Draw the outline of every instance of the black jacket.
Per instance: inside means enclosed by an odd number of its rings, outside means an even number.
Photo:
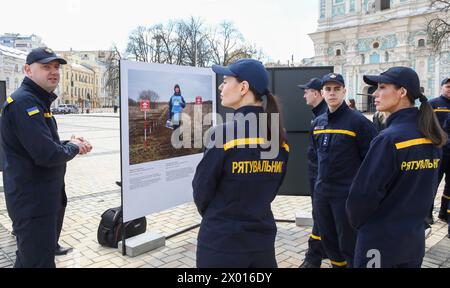
[[[219,137],[217,131],[223,131],[225,136],[228,129],[235,131],[240,130],[235,121],[216,127],[213,137],[217,144],[205,152],[204,156],[197,168],[193,182],[194,200],[199,212],[203,217],[198,237],[198,245],[221,252],[231,252],[236,253],[258,251],[267,251],[273,249],[277,230],[274,217],[271,210],[271,203],[276,196],[287,170],[288,154],[288,144],[281,145],[278,155],[275,159],[265,160],[261,159],[264,139],[256,137],[252,137],[246,125],[241,137],[236,137],[239,133],[234,135],[233,139],[223,140],[227,137]],[[247,115],[251,113],[257,115],[264,112],[262,108],[248,106],[237,110],[236,114]]]
[[[66,162],[74,158],[79,152],[78,146],[67,142],[61,142],[57,132],[57,124],[50,111],[50,105],[56,98],[55,94],[47,92],[26,76],[20,88],[10,96],[4,105],[1,121],[2,144],[4,155],[4,167],[3,178],[6,204],[11,220],[36,217],[55,213],[60,210],[67,200],[64,189],[64,179],[66,168]]]
[[[310,141],[308,147],[308,153],[307,151],[308,159],[308,174],[311,185],[312,184],[316,182],[317,176],[318,165],[317,160],[317,154],[313,146],[313,141]],[[311,123],[312,124],[315,119],[319,116],[327,112],[328,107],[327,106],[326,102],[323,100],[319,105],[312,109],[313,114],[314,118]],[[310,136],[312,137],[313,135],[313,126],[311,126]],[[314,189],[314,185],[313,187],[310,187],[311,193],[313,193]]]
[[[313,134],[313,146],[318,158],[318,174],[316,183],[314,193],[324,196],[333,197],[347,197],[352,182],[370,146],[371,141],[378,134],[371,121],[357,111],[351,110],[345,102],[333,113],[328,111],[317,118],[313,124],[314,129]]]
[[[355,256],[355,264],[359,266],[367,261],[367,252],[372,249],[377,249],[381,254],[381,267],[388,267],[416,261],[424,256],[425,249],[424,226],[423,222],[433,202],[433,191],[437,190],[441,150],[433,144],[420,133],[417,126],[418,108],[401,109],[388,118],[388,128],[384,130],[374,139],[370,148],[353,183],[347,202],[347,211],[351,225],[358,230],[358,235]]]

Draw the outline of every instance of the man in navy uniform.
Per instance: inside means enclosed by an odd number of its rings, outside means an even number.
[[[322,94],[328,106],[327,112],[316,118],[313,123],[313,136],[312,141],[314,150],[317,154],[318,164],[318,172],[314,192],[313,205],[317,222],[321,235],[322,244],[333,267],[352,267],[353,261],[356,237],[356,231],[351,227],[345,211],[345,205],[352,182],[370,146],[372,139],[378,134],[372,123],[364,116],[360,112],[350,109],[344,100],[346,93],[344,78],[340,74],[330,73],[322,78],[323,87]]]
[[[322,80],[318,78],[312,78],[309,82],[303,85],[298,85],[299,89],[304,89],[304,96],[307,105],[311,107],[314,119],[327,112],[327,105],[321,94],[322,86]],[[305,255],[305,259],[299,268],[320,268],[323,259],[326,256],[321,242],[321,238],[318,226],[315,220],[314,208],[312,214],[314,222],[312,233],[308,242],[308,249]],[[308,150],[308,173],[310,185],[311,197],[313,200],[314,192],[314,187],[317,176],[317,156],[312,146],[312,142],[309,143]]]
[[[51,268],[55,267],[54,257],[60,230],[62,226],[62,219],[67,201],[64,179],[66,168],[66,163],[79,154],[85,154],[91,151],[92,147],[89,143],[81,138],[72,137],[70,141],[60,141],[57,129],[57,124],[50,111],[50,105],[57,97],[53,92],[56,88],[60,79],[60,65],[68,63],[63,59],[59,58],[50,48],[35,48],[28,54],[24,69],[26,76],[21,85],[7,100],[3,106],[1,131],[4,156],[4,166],[3,179],[6,204],[9,216],[11,220],[17,243],[16,261],[14,267],[19,268]]]
[[[442,197],[440,210],[438,218],[443,221],[447,223],[447,207],[449,203],[450,197],[450,149],[449,145],[445,145],[443,149],[443,156],[439,172],[439,183],[440,183],[445,173],[445,184],[444,193]],[[444,78],[441,84],[442,89],[442,93],[440,97],[433,99],[429,101],[435,112],[442,127],[446,130],[444,126],[448,115],[450,115],[450,78]],[[432,206],[427,220],[428,224],[433,224],[433,220],[432,213],[434,205]]]

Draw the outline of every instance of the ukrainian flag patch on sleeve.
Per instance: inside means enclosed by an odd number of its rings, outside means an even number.
[[[33,107],[28,109],[27,108],[28,115],[31,116],[35,115],[41,112],[39,110],[37,107]]]

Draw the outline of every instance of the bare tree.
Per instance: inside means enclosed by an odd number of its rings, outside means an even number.
[[[153,37],[156,41],[157,53],[157,61],[155,62],[161,63],[176,64],[176,50],[177,36],[175,30],[176,22],[171,21],[166,25],[160,24],[154,25],[151,29],[153,32]]]
[[[450,36],[450,18],[449,14],[450,8],[450,0],[431,0],[431,5],[440,12],[430,20],[428,21],[427,26],[427,30],[428,36],[433,48],[434,52],[439,52],[444,44],[446,43]]]
[[[208,64],[210,55],[209,44],[207,40],[207,35],[204,31],[203,26],[203,22],[198,18],[191,17],[186,21],[181,20],[179,24],[180,28],[181,37],[186,40],[183,51],[184,64],[191,66],[204,67]]]
[[[136,61],[145,62],[149,62],[152,58],[154,50],[151,43],[153,37],[151,29],[145,28],[147,27],[139,26],[129,35],[129,39],[128,44],[126,51],[135,57]]]
[[[227,65],[241,58],[247,58],[252,57],[258,54],[257,49],[253,46],[246,43],[241,33],[229,22],[223,22],[217,28],[207,29],[202,20],[198,18],[191,17],[186,20],[177,20],[171,21],[166,24],[157,24],[148,28],[141,26],[137,27],[130,35],[128,41],[127,52],[134,57],[136,61],[144,62],[163,63],[190,66],[205,67],[211,64],[216,64]],[[261,58],[263,53],[258,53]]]
[[[152,103],[156,103],[160,98],[160,97],[157,92],[156,92],[152,90],[143,90],[145,91],[141,91],[139,95],[139,100],[148,100]]]
[[[208,38],[211,49],[211,60],[213,64],[222,65],[227,65],[231,63],[235,59],[232,59],[236,49],[239,49],[242,44],[243,40],[243,36],[242,35],[231,22],[225,22],[227,21],[221,23],[218,27],[211,31]]]
[[[216,28],[210,32],[209,40],[211,52],[211,61],[213,64],[224,65],[228,65],[242,58],[255,58],[261,61],[264,57],[264,54],[261,49],[257,50],[256,45],[247,44],[245,41],[243,36],[231,22],[223,22]]]
[[[106,60],[106,69],[104,77],[105,77],[105,89],[110,97],[112,98],[112,105],[116,105],[115,101],[119,94],[119,87],[120,77],[119,62],[122,58],[121,54],[118,49],[116,45],[114,45],[111,52]]]

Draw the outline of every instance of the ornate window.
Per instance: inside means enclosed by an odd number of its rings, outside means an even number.
[[[376,64],[380,63],[380,55],[378,53],[374,52],[374,53],[370,55],[370,64]]]
[[[418,42],[418,47],[425,47],[425,39],[419,39]]]

